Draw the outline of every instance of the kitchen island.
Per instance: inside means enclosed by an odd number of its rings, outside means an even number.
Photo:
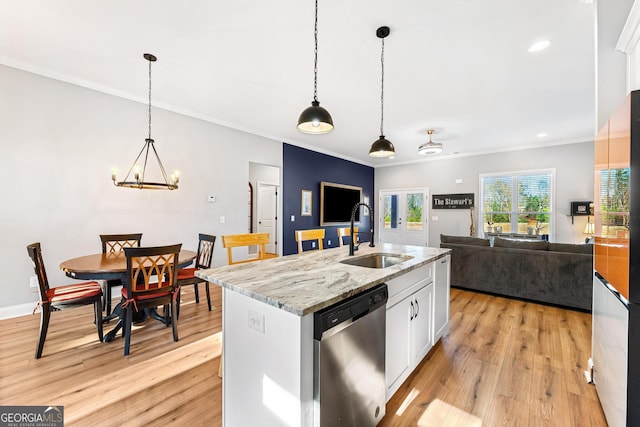
[[[313,372],[314,313],[382,283],[389,285],[389,306],[395,301],[401,312],[408,312],[399,300],[408,300],[424,289],[430,289],[428,304],[422,304],[427,331],[429,348],[446,325],[434,328],[433,319],[439,315],[430,311],[439,295],[434,295],[433,285],[436,260],[447,260],[446,279],[439,301],[446,297],[446,304],[437,304],[441,307],[446,306],[446,319],[448,320],[448,249],[384,244],[375,247],[361,246],[354,257],[349,257],[347,247],[305,253],[250,263],[215,268],[196,273],[202,278],[223,288],[223,418],[225,426],[257,425],[264,426],[314,426]],[[404,262],[384,268],[369,268],[340,263],[373,253],[387,253],[408,257]],[[395,389],[410,372],[403,368],[394,382]],[[391,331],[387,336],[396,340],[402,331]],[[399,366],[403,364],[392,360],[390,365]],[[415,365],[415,357],[411,357],[410,364]]]

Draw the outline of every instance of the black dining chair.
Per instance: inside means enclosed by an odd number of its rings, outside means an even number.
[[[101,234],[100,236],[102,247],[102,253],[115,254],[122,252],[125,247],[140,247],[142,233],[133,233],[129,234]],[[111,312],[111,288],[118,286],[122,286],[122,281],[118,279],[104,280],[104,289],[103,291],[104,299],[103,305],[108,316]]]
[[[43,349],[46,338],[50,320],[51,312],[59,310],[92,304],[94,305],[94,320],[97,328],[99,340],[103,341],[102,312],[102,287],[98,282],[92,281],[59,286],[51,288],[49,285],[42,255],[41,246],[39,242],[27,246],[28,253],[33,263],[35,273],[38,280],[40,295],[40,301],[37,305],[41,307],[41,318],[39,336],[35,356],[38,360],[42,355]]]
[[[202,269],[207,269],[211,267],[212,257],[216,236],[200,233],[197,254],[194,267],[183,268],[178,271],[178,284],[180,288],[189,285],[194,285],[195,302],[199,304],[199,293],[198,286],[201,282],[205,284],[205,288],[209,312],[212,308],[210,294],[209,282],[200,278],[195,276],[195,272]],[[179,317],[180,311],[180,292],[178,298],[178,303],[177,312]]]
[[[181,244],[167,246],[131,248],[125,246],[124,251],[127,262],[127,280],[122,289],[124,320],[123,332],[125,340],[124,355],[129,355],[133,318],[133,313],[146,308],[154,308],[160,305],[164,306],[164,319],[166,326],[172,325],[173,340],[178,342],[177,317],[177,303],[178,291],[177,282],[178,260]]]

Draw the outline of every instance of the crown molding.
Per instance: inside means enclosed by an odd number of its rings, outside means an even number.
[[[617,43],[614,49],[629,55],[634,51],[640,39],[640,6],[635,1],[628,16],[624,26],[621,32]]]

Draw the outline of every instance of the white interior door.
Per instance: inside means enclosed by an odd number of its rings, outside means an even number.
[[[277,241],[277,224],[278,186],[269,184],[258,183],[257,194],[257,233],[269,233],[270,238],[268,243],[265,247],[267,253],[278,254]]]
[[[387,190],[380,191],[379,203],[380,215],[378,229],[381,242],[426,246],[428,241],[428,229],[427,225],[428,211],[428,188],[419,189]]]

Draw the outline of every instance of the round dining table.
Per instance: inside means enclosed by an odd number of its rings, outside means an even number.
[[[109,280],[120,279],[124,284],[128,280],[127,275],[127,261],[124,252],[116,253],[100,253],[82,256],[63,261],[60,265],[60,269],[64,271],[67,276],[75,279],[86,280]],[[114,329],[104,335],[103,342],[109,342],[114,340],[117,333],[121,328],[123,324],[121,304],[117,304],[112,312],[105,317],[104,321],[108,321],[118,317],[119,319]],[[178,257],[178,268],[188,267],[197,256],[196,252],[189,250],[181,250]],[[159,316],[155,310],[150,310],[147,314],[159,320],[164,321],[164,317]]]

